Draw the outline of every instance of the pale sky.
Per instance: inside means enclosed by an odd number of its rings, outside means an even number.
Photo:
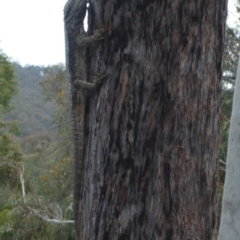
[[[45,65],[61,63],[65,63],[64,44],[63,13],[64,4],[68,0],[0,0],[0,48],[13,60],[17,60],[22,65],[28,64],[35,65]]]
[[[22,65],[30,64],[31,65],[50,65],[60,63],[65,63],[64,44],[63,15],[63,11],[64,5],[67,0],[0,0],[0,48],[13,60],[17,61]],[[231,22],[237,21],[234,16],[234,0],[229,0],[229,15],[231,18]]]

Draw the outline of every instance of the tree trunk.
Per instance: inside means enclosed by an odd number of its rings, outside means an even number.
[[[220,82],[222,71],[222,60],[224,45],[225,25],[227,6],[227,0],[187,0],[183,1],[171,0],[126,0],[107,0],[97,1],[91,0],[89,12],[89,35],[95,30],[105,26],[108,30],[108,36],[100,42],[87,50],[88,79],[101,72],[106,72],[111,74],[102,85],[101,89],[88,97],[86,109],[85,144],[85,165],[82,208],[82,217],[83,239],[126,240],[146,239],[171,240],[216,239],[216,193],[219,138],[219,116]]]
[[[240,228],[239,230],[240,222],[240,194],[239,190],[240,180],[240,121],[240,110],[239,106],[240,102],[240,57],[239,59],[238,68],[237,72],[237,76],[234,91],[234,95],[232,111],[230,129],[229,133],[228,146],[227,161],[226,174],[224,188],[223,198],[222,202],[221,221],[219,232],[219,240],[240,239]]]

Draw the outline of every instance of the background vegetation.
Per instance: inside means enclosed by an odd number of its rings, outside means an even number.
[[[10,63],[10,61],[1,51],[0,74],[0,105],[1,109],[0,126],[0,192],[0,239],[74,239],[72,219],[72,163],[70,131],[70,125],[68,117],[68,110],[65,75],[65,70],[62,65],[58,65],[49,67],[33,66],[27,66],[23,67],[16,63]],[[70,219],[70,223],[61,222]],[[55,223],[51,220],[55,220],[59,223]]]
[[[67,90],[65,72],[65,68],[62,64],[47,67],[30,65],[22,66],[17,63],[11,63],[10,59],[0,50],[0,238],[5,240],[12,239],[74,239],[73,224],[69,223],[58,224],[47,221],[46,219],[68,220],[72,220],[72,165],[70,123],[68,116]],[[221,139],[218,192],[219,214],[221,207],[221,201],[225,172],[228,133],[230,120],[234,83],[240,48],[240,36],[237,28],[227,27],[226,46],[222,87]]]

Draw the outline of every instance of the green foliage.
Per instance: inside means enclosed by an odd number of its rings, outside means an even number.
[[[49,66],[44,69],[44,77],[40,83],[40,84],[43,88],[43,94],[46,100],[49,101],[55,101],[60,103],[58,104],[66,104],[67,95],[66,90],[66,84],[67,86],[66,79],[66,74],[65,67],[61,64],[59,65]]]
[[[44,164],[46,170],[41,172],[42,173],[39,179],[40,185],[41,186],[39,190],[40,191],[51,200],[58,201],[61,199],[66,199],[62,202],[66,208],[69,204],[69,196],[72,200],[72,169],[71,140],[70,136],[71,136],[70,122],[68,119],[68,110],[67,91],[66,74],[65,69],[63,65],[53,65],[55,66],[47,67],[44,71],[44,77],[40,84],[43,88],[43,93],[46,100],[49,101],[54,102],[53,118],[58,131],[58,137],[54,143],[50,144],[48,149],[44,152],[44,156],[49,160]]]
[[[224,162],[226,162],[227,154],[228,135],[228,130],[229,132],[231,113],[232,107],[233,93],[233,89],[231,88],[223,91],[222,95],[221,110],[221,136],[222,144],[220,150],[220,159]],[[220,170],[224,172],[225,170],[225,164],[223,167],[221,163],[220,164]]]
[[[0,207],[0,227],[4,225],[5,223],[10,221],[11,220],[9,212],[10,212],[11,208],[8,204],[4,204],[4,205]]]
[[[18,84],[14,73],[14,70],[10,61],[7,56],[0,51],[0,115],[0,175],[0,185],[4,185],[7,181],[10,186],[13,187],[16,185],[17,165],[21,160],[22,155],[18,145],[15,142],[12,133],[18,133],[18,127],[15,122],[9,122],[3,120],[1,115],[12,108],[10,106],[10,101],[17,92],[17,88]]]
[[[73,240],[74,238],[73,226],[66,225],[60,224],[58,225],[45,222],[40,219],[33,214],[30,213],[24,214],[20,211],[16,211],[12,214],[12,218],[15,221],[9,221],[4,225],[0,227],[0,239],[8,240],[24,240],[28,239],[41,240],[51,240],[55,239],[60,240]]]
[[[222,202],[223,189],[224,185],[226,167],[227,151],[228,142],[228,138],[230,123],[232,105],[233,95],[233,90],[234,89],[230,88],[229,89],[225,89],[222,91],[221,108],[221,127],[220,131],[221,137],[220,154],[219,165],[219,171],[218,186],[217,190],[218,208],[218,223],[220,223],[221,210]]]
[[[56,164],[52,166],[52,168],[47,170],[42,173],[39,179],[40,179],[40,190],[46,197],[47,195],[49,200],[59,201],[64,199],[63,203],[65,207],[70,204],[69,200],[69,196],[71,196],[72,196],[72,164],[72,158],[68,157],[69,158],[65,157],[67,158],[59,159],[56,163]],[[71,197],[71,201],[72,201],[72,197]]]
[[[57,239],[61,240],[68,239],[74,239],[73,233],[73,225],[65,224],[57,224],[50,223],[44,220],[37,215],[34,211],[36,210],[40,215],[45,216],[54,216],[59,209],[53,206],[52,206],[37,196],[31,195],[28,196],[25,203],[19,196],[13,195],[10,200],[12,208],[8,208],[8,221],[4,223],[4,225],[0,226],[0,239],[45,239]],[[68,217],[72,217],[71,213]],[[66,215],[66,213],[63,214]]]
[[[26,153],[31,154],[35,153],[36,152],[40,152],[47,148],[52,141],[52,139],[47,132],[41,132],[38,134],[33,134],[24,138],[20,138],[19,142],[22,148]]]
[[[8,193],[3,196],[0,195],[0,204],[6,201],[8,195],[8,205],[3,205],[0,209],[0,239],[74,239],[74,233],[73,224],[56,224],[47,222],[44,218],[55,218],[59,219],[59,215],[66,219],[72,219],[72,211],[71,207],[72,201],[72,158],[70,152],[70,125],[67,119],[68,113],[68,107],[66,89],[65,70],[62,65],[45,68],[44,67],[30,66],[22,67],[15,63],[15,69],[20,80],[20,89],[19,93],[12,102],[15,107],[15,109],[7,114],[3,121],[0,117],[0,176],[1,192]],[[20,123],[21,133],[20,138],[16,139],[15,134],[20,133],[17,124],[8,120],[21,119]],[[10,110],[10,98],[1,108],[5,110]],[[42,79],[41,85],[43,89],[44,97],[43,97],[39,83]],[[22,194],[23,186],[25,187],[26,195]],[[24,172],[24,182],[20,180]],[[52,122],[56,123],[54,128]],[[44,101],[44,98],[49,101]]]
[[[49,101],[54,102],[54,107],[53,116],[54,122],[57,127],[59,136],[69,136],[70,134],[70,122],[68,112],[69,108],[68,107],[67,90],[66,73],[65,68],[64,66],[60,64],[61,65],[56,65],[49,67],[47,67],[44,71],[44,77],[40,84],[42,86],[43,90],[43,94],[46,100]],[[67,139],[68,144],[69,143],[69,139]],[[65,142],[63,145],[67,144]]]
[[[2,185],[8,183],[12,188],[18,186],[19,181],[18,180],[18,169],[20,166],[22,158],[22,155],[21,150],[14,140],[13,135],[7,132],[5,132],[0,135],[0,185]]]
[[[0,50],[0,112],[9,110],[10,108],[10,101],[15,94],[16,96],[17,90],[17,82],[12,64],[11,65],[10,61],[6,55]]]
[[[226,33],[226,37],[225,41],[226,41],[225,45],[224,64],[224,75],[227,76],[232,76],[235,81],[237,66],[239,57],[240,47],[240,38],[238,29],[234,29],[228,26],[227,25]]]
[[[35,135],[43,132],[47,132],[52,139],[56,136],[52,122],[52,117],[51,115],[54,107],[53,103],[45,101],[42,93],[42,89],[39,84],[42,79],[44,75],[44,67],[38,66],[33,66],[29,65],[22,67],[18,63],[14,63],[14,68],[19,80],[19,89],[18,94],[14,97],[12,101],[12,105],[16,108],[10,112],[5,116],[4,120],[18,120],[21,133],[20,136],[22,138],[27,137],[31,135]]]

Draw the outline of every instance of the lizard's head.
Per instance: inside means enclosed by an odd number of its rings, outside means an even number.
[[[64,7],[64,19],[65,23],[67,23],[69,27],[73,29],[76,28],[80,27],[83,23],[86,13],[87,5],[87,1],[85,0],[68,0]]]

